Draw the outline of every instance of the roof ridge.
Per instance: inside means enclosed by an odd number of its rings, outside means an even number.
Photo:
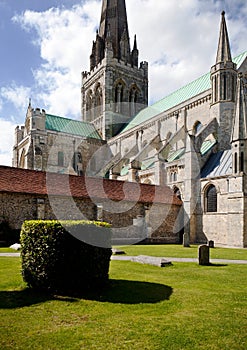
[[[128,124],[121,132],[122,133],[126,132],[143,123],[149,122],[153,118],[162,113],[183,103],[189,99],[199,95],[210,89],[210,72],[205,73],[197,78],[175,90],[154,103],[143,109],[130,120]],[[247,56],[247,50],[241,53],[232,59],[235,64],[236,62],[238,69],[244,60]]]
[[[210,75],[210,72],[208,72],[201,75],[201,76],[189,82],[175,90],[159,100],[155,102],[149,107],[151,107],[160,102],[171,96],[177,92],[178,92],[183,89],[187,87],[206,76]],[[244,51],[233,58],[233,62],[237,61],[238,59],[239,58],[245,54],[247,55],[247,50]]]
[[[64,117],[48,113],[46,113],[46,116],[49,116],[58,118],[71,121],[76,122],[78,122],[84,124],[92,125],[91,123],[86,121],[82,121],[66,117]]]

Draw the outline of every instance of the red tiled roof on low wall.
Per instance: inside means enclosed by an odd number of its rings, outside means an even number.
[[[3,166],[0,166],[0,193],[22,193],[40,195],[49,195],[70,196],[80,198],[95,198],[104,200],[108,199],[118,201],[124,200],[132,202],[151,203],[157,203],[182,205],[182,202],[176,197],[168,186],[157,186],[112,180],[90,177],[76,176],[53,173],[48,173],[40,171],[29,170]]]

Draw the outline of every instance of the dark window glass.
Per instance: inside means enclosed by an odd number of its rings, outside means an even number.
[[[244,152],[241,152],[240,159],[240,172],[243,172],[244,170]]]
[[[212,185],[211,184],[206,193],[206,211],[209,212],[217,212],[217,194],[215,186]]]
[[[64,166],[64,156],[63,152],[58,152],[58,166]]]

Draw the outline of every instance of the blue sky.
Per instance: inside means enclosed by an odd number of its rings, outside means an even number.
[[[41,0],[0,0],[0,34],[1,46],[0,67],[0,164],[11,165],[14,126],[24,123],[26,110],[29,98],[31,98],[33,107],[44,108],[47,112],[80,120],[80,95],[81,71],[88,70],[91,45],[100,18],[101,0]],[[150,97],[151,103],[157,100],[208,71],[214,63],[217,46],[221,11],[225,9],[233,56],[247,50],[247,0],[181,0],[177,1],[163,0],[126,0],[131,43],[136,33],[140,52],[140,59],[149,61]]]

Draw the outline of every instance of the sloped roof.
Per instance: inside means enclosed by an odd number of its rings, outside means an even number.
[[[210,89],[211,87],[210,72],[205,74],[197,79],[182,87],[159,101],[139,112],[130,122],[123,130],[122,133],[131,129],[147,121],[161,113],[170,109]],[[233,59],[233,62],[236,63],[238,68],[240,67],[244,60],[247,56],[247,50]]]
[[[45,126],[47,130],[55,131],[60,132],[71,134],[83,137],[98,139],[102,139],[98,133],[93,124],[70,119],[52,115],[48,114],[46,114],[46,122]]]
[[[210,178],[220,176],[228,175],[232,174],[232,154],[231,150],[227,150],[225,151],[221,151],[211,155],[201,172],[201,178]]]
[[[157,186],[113,180],[67,175],[15,168],[3,166],[0,166],[0,193],[18,193],[36,195],[44,195],[67,196],[81,199],[85,198],[102,201],[108,200],[119,201],[123,200],[136,203],[156,203],[182,205],[181,201],[176,197],[168,186]]]

